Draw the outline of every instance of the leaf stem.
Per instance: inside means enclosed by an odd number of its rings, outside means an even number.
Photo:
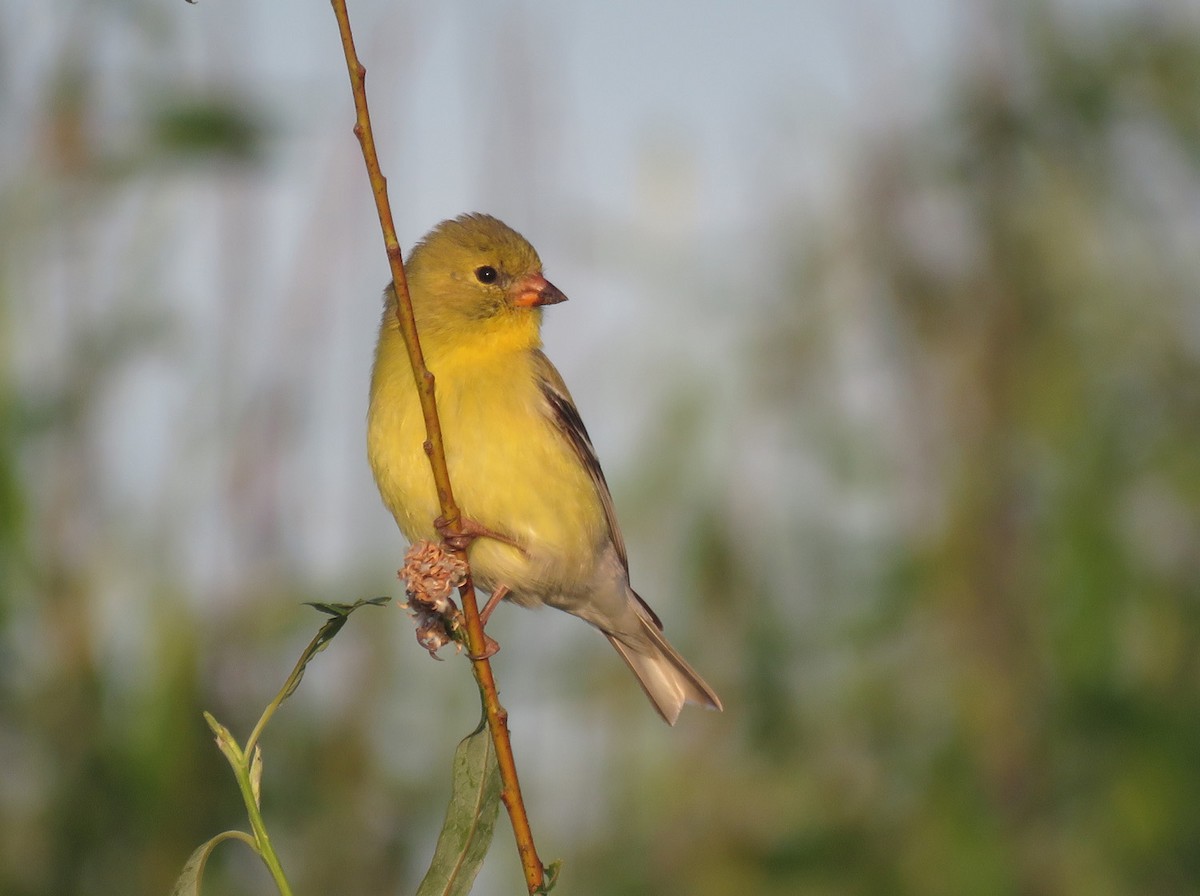
[[[253,833],[252,838],[240,832],[232,832],[229,836],[235,836],[249,843],[260,856],[270,873],[281,896],[292,896],[292,891],[271,842],[260,810],[258,796],[252,781],[251,768],[253,764],[253,750],[243,749],[225,726],[220,723],[210,713],[204,712],[204,718],[216,735],[217,745],[229,763],[239,786]]]
[[[435,378],[426,366],[418,337],[400,248],[393,221],[386,182],[378,160],[367,104],[365,82],[366,70],[357,57],[345,0],[330,0],[338,23],[356,111],[354,132],[360,143],[377,210],[396,293],[396,314],[408,353],[428,435],[424,447],[430,461],[442,516],[452,533],[461,532],[461,513],[455,501],[447,467],[441,429],[435,398]],[[529,893],[545,890],[545,872],[536,850],[520,788],[507,725],[507,713],[501,706],[491,665],[485,655],[485,641],[472,579],[468,576],[460,591],[474,673],[482,693],[487,720],[496,751],[503,784],[502,799],[510,816]],[[466,563],[465,550],[456,553]]]
[[[243,761],[233,768],[247,811],[257,850],[269,870],[281,896],[292,896],[290,885],[285,876],[281,864],[270,840],[251,782],[249,764],[245,757],[251,754],[244,754]]]

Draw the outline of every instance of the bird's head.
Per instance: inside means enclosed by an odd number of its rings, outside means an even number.
[[[505,320],[518,325],[523,322],[536,330],[541,306],[563,302],[567,297],[544,278],[539,256],[526,239],[499,220],[483,214],[470,214],[440,223],[412,249],[405,269],[420,334],[437,340],[442,332],[463,336],[466,332],[487,330],[490,324]]]

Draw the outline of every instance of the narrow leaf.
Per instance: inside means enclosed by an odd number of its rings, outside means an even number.
[[[544,868],[544,882],[538,893],[544,896],[552,891],[558,880],[561,870],[563,862],[560,858],[550,862],[550,865]]]
[[[203,716],[210,728],[214,732],[217,746],[233,767],[237,768],[241,761],[241,750],[229,730],[208,712],[204,711]]]
[[[443,827],[438,839],[431,865],[417,892],[417,896],[463,896],[469,892],[489,848],[499,807],[501,783],[494,746],[490,735],[482,721],[478,729],[460,742],[454,754],[452,792]]]
[[[261,780],[263,771],[262,752],[260,745],[255,745],[249,772],[249,778],[252,792],[256,806],[261,809]]]
[[[354,604],[319,602],[306,602],[307,605],[331,616],[346,616],[365,605],[381,606],[385,605],[392,599],[386,596],[380,596],[374,598],[357,600]]]
[[[281,703],[293,694],[299,685],[307,665],[317,653],[325,649],[328,644],[344,626],[350,614],[363,606],[385,606],[390,600],[386,595],[369,599],[359,599],[352,604],[316,602],[305,602],[310,606],[332,617],[324,623],[302,654],[300,659],[285,685],[277,702]]]
[[[170,896],[199,896],[203,872],[207,861],[217,845],[227,839],[240,839],[257,852],[258,851],[251,836],[241,831],[226,831],[215,836],[196,849],[187,860],[179,877],[172,888]]]

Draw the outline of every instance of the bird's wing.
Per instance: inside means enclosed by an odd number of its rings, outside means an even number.
[[[547,404],[548,412],[557,429],[567,439],[591,478],[604,510],[611,542],[624,568],[628,573],[628,563],[625,544],[617,521],[611,494],[589,436],[566,386],[557,370],[541,351],[536,351],[535,356],[535,368],[539,385]]]

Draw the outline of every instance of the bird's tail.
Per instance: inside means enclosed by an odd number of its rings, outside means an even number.
[[[632,637],[605,631],[606,636],[637,678],[642,688],[658,712],[668,724],[674,725],[685,702],[720,711],[722,707],[721,701],[712,689],[669,643],[653,620],[638,612],[642,630]]]

